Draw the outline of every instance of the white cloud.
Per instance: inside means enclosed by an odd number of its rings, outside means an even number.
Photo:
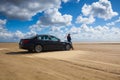
[[[65,26],[58,27],[54,26],[52,26],[48,34],[54,35],[55,36],[61,39],[61,41],[65,41],[66,39],[66,34],[68,30]]]
[[[118,19],[112,22],[108,23],[105,24],[108,26],[115,26],[115,24],[120,23],[120,16]]]
[[[115,27],[101,26],[96,26],[96,27],[85,25],[87,24],[83,24],[79,27],[72,26],[71,28],[69,27],[62,26],[60,27],[55,26],[51,26],[51,30],[48,33],[56,36],[60,38],[61,40],[62,38],[62,41],[66,40],[66,37],[65,37],[67,33],[70,33],[72,37],[72,40],[75,41],[85,41],[83,42],[90,41],[101,41],[99,42],[103,41],[108,42],[112,41],[112,42],[116,41],[120,41],[120,28],[113,26]],[[6,20],[0,20],[0,42],[11,41],[18,41],[22,38],[30,37],[37,34],[34,30],[31,29],[31,31],[24,33],[18,30],[15,32],[11,32],[9,31],[5,28]],[[116,20],[116,21],[120,21],[118,20],[120,19]]]
[[[5,31],[5,28],[6,20],[1,20],[0,18],[0,32]]]
[[[68,31],[67,33],[78,34],[80,32],[80,28],[78,28],[74,26],[71,26],[73,27],[69,30]]]
[[[106,24],[107,26],[111,26],[115,25],[115,22],[111,22]]]
[[[58,10],[57,8],[53,8],[49,9],[44,12],[44,16],[42,18],[41,16],[40,23],[43,25],[53,25],[60,26],[65,25],[63,26],[67,25],[71,25],[72,17],[71,15],[66,14],[62,15]]]
[[[6,16],[10,18],[20,19],[25,20],[30,20],[32,17],[33,16],[37,14],[39,12],[41,12],[47,9],[52,8],[59,8],[61,3],[61,0],[2,0],[0,3],[0,12],[4,14]],[[65,1],[67,0],[63,0]]]
[[[120,17],[114,22],[119,23],[120,23]]]
[[[11,42],[18,41],[22,38],[30,37],[31,36],[36,35],[36,32],[32,31],[26,33],[22,33],[22,32],[18,30],[15,32],[11,32],[7,30],[5,26],[7,21],[5,20],[1,20],[0,18],[0,42],[9,42],[13,41]]]
[[[26,33],[22,33],[22,32],[18,30],[15,32],[10,32],[6,30],[7,31],[0,32],[0,42],[13,42],[18,41],[23,38],[27,38],[33,36],[37,34],[36,32],[32,31]]]
[[[70,0],[61,0],[65,3],[66,3]]]
[[[7,32],[7,30],[5,26],[6,22],[6,20],[1,20],[0,18],[0,41],[3,41],[8,39],[6,38],[11,38],[12,36],[10,32]]]
[[[42,25],[41,25],[40,21],[37,21],[37,23],[33,25],[32,25],[28,28],[32,31],[40,31],[44,28],[46,27]]]
[[[41,31],[43,28],[50,27],[51,29],[49,33],[59,37],[60,38],[64,40],[65,36],[67,33],[71,33],[73,41],[119,41],[120,39],[120,28],[115,27],[108,27],[108,25],[111,24],[113,25],[120,22],[120,18],[112,23],[110,23],[107,25],[106,23],[106,26],[98,26],[94,27],[90,26],[87,26],[87,24],[91,24],[96,21],[94,17],[102,18],[106,20],[110,19],[115,16],[119,14],[118,13],[113,11],[111,5],[110,1],[106,0],[100,0],[97,2],[95,2],[91,5],[89,5],[85,4],[82,9],[82,12],[84,16],[78,16],[76,23],[81,23],[83,24],[79,27],[72,26],[72,28],[64,26],[71,26],[72,16],[68,14],[61,14],[58,9],[60,8],[61,1],[63,1],[65,3],[69,1],[70,0],[27,0],[29,1],[21,0],[2,0],[2,1],[0,4],[0,12],[1,12],[8,17],[13,18],[22,19],[26,20],[31,19],[31,17],[35,15],[39,12],[44,12],[44,14],[36,24],[30,26],[30,31],[25,33],[22,32],[18,30],[15,32],[11,32],[6,29],[5,25],[7,21],[5,20],[0,20],[0,42],[3,41],[16,41],[20,39],[20,38],[24,38],[32,36],[37,34],[36,31]],[[81,0],[77,0],[78,2]]]
[[[39,21],[35,24],[31,26],[30,27],[31,30],[36,31],[41,31],[41,29],[48,27],[52,27],[56,26],[57,27],[66,26],[70,26],[71,25],[72,17],[71,15],[66,14],[62,15],[58,10],[59,9],[54,8],[50,8],[52,9],[49,9],[44,12],[44,16],[41,17]]]
[[[78,16],[76,22],[77,23],[90,24],[92,24],[95,20],[93,16],[89,16],[88,18],[86,17],[83,18],[82,16]]]
[[[74,1],[78,3],[81,1],[79,0],[61,0],[65,3],[69,2]]]
[[[111,42],[120,41],[120,28],[113,26],[114,27],[104,26],[100,26],[100,25],[95,27],[86,25],[87,24],[83,24],[79,27],[72,26],[71,28],[69,27],[67,27],[63,26],[65,27],[60,26],[62,27],[52,26],[50,27],[50,31],[48,33],[58,37],[63,41],[67,40],[66,39],[66,34],[70,33],[72,37],[72,41],[88,42],[96,42],[94,41],[103,42]],[[37,26],[36,30],[38,28]],[[117,19],[116,21],[118,21]]]
[[[105,20],[111,19],[113,17],[118,15],[118,13],[113,11],[111,4],[111,2],[107,0],[100,0],[97,2],[95,2],[90,5],[85,4],[82,8],[82,11],[83,15],[87,16],[92,15],[94,17],[103,18]]]
[[[1,20],[0,18],[0,25],[2,25],[6,24],[6,20]]]
[[[61,32],[61,27],[52,26],[50,31],[53,32]]]
[[[78,4],[80,1],[81,0],[77,0]]]
[[[74,41],[85,41],[83,42],[90,41],[90,42],[94,41],[92,42],[96,41],[103,42],[101,41],[105,42],[103,41],[107,42],[111,42],[109,41],[113,42],[116,41],[120,41],[120,28],[114,27],[111,28],[106,26],[98,26],[94,27],[85,25],[87,24],[83,24],[79,27],[72,27],[69,31],[72,35],[73,42]]]

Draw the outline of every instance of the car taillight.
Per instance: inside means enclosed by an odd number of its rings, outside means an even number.
[[[29,40],[23,40],[24,45],[25,44],[29,42]]]

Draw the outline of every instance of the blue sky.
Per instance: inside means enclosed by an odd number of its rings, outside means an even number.
[[[65,36],[69,33],[70,33],[72,37],[72,41],[87,42],[119,42],[120,40],[120,10],[119,5],[120,1],[118,0],[70,0],[1,0],[0,5],[0,42],[17,42],[22,38],[24,38],[32,36],[38,34],[50,34],[58,37],[64,41],[66,38]]]

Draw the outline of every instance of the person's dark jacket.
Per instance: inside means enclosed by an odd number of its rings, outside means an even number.
[[[71,38],[68,34],[67,39],[68,40],[66,41],[71,42]]]

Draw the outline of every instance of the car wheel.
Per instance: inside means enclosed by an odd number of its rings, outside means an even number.
[[[68,43],[65,48],[66,50],[70,50],[71,48],[71,47]]]
[[[38,53],[41,52],[43,49],[41,45],[36,45],[34,50],[36,50],[34,51]]]

